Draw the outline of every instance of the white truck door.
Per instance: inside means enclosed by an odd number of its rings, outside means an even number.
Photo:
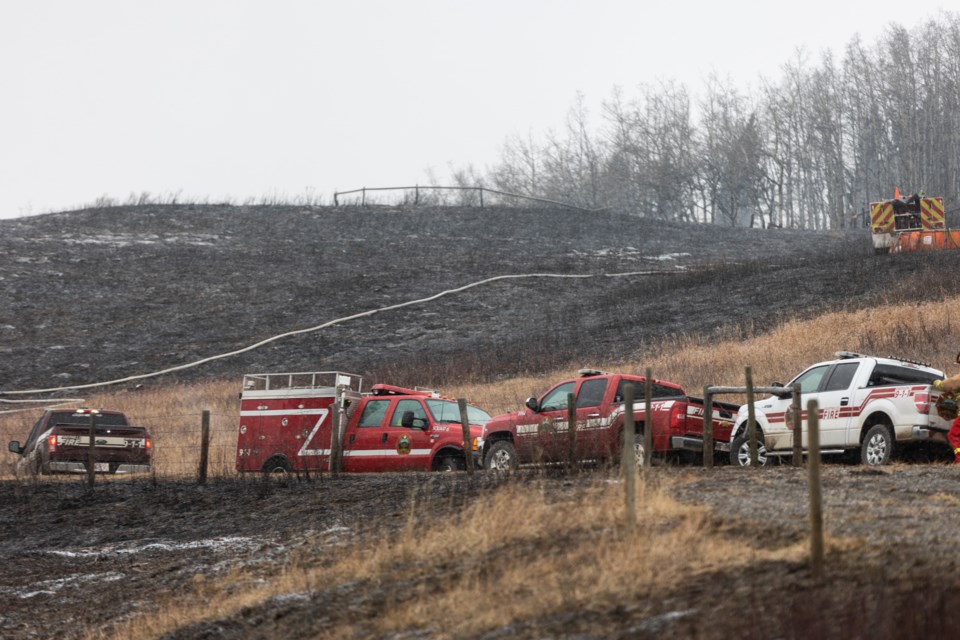
[[[857,372],[862,363],[858,362],[841,362],[833,366],[823,383],[820,391],[804,399],[804,408],[809,399],[815,397],[818,401],[820,417],[820,440],[822,448],[836,448],[845,446],[847,428],[852,418],[854,408],[851,404],[854,399],[852,387]],[[807,442],[804,437],[804,445],[806,448]]]

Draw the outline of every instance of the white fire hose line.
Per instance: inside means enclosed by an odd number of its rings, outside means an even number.
[[[243,348],[225,353],[212,356],[188,363],[148,373],[95,383],[50,388],[7,391],[0,391],[0,396],[9,395],[29,395],[100,387],[124,383],[158,376],[194,367],[217,360],[232,357],[258,348],[284,338],[318,331],[338,324],[384,312],[421,304],[446,296],[462,292],[475,287],[499,281],[540,278],[573,279],[584,279],[602,277],[611,278],[658,275],[670,275],[680,273],[680,270],[648,270],[619,273],[579,274],[563,274],[541,273],[501,275],[470,283],[457,288],[451,289],[423,298],[378,308],[332,320],[316,326],[287,332],[270,337]],[[44,400],[32,400],[32,402],[44,402]]]

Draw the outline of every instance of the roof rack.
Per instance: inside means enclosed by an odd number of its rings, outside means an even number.
[[[838,359],[863,358],[875,358],[876,356],[854,352],[846,351],[837,351],[834,356]],[[928,367],[933,367],[930,363],[910,359],[893,355],[889,355],[886,359],[896,360],[902,362]]]

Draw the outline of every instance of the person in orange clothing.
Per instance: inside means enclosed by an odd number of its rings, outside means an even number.
[[[943,396],[937,402],[937,410],[941,417],[948,419],[952,414],[953,420],[947,437],[955,456],[955,463],[960,464],[960,415],[957,415],[957,406],[955,398],[956,394],[960,393],[960,374],[941,380],[934,381],[933,386],[945,394],[950,394],[949,402],[943,402],[949,399]],[[960,365],[960,352],[955,360]]]

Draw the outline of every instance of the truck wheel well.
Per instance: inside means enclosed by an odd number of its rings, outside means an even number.
[[[262,466],[261,470],[265,473],[290,473],[293,469],[292,465],[287,457],[281,454],[276,454],[267,459]]]
[[[459,458],[465,462],[463,449],[449,446],[437,451],[432,460],[431,465],[431,469],[435,471],[439,469],[441,463],[445,458],[452,457]]]
[[[734,432],[731,441],[742,434],[746,434],[748,427],[748,422],[745,421],[741,426],[741,427]],[[763,430],[759,422],[756,423],[756,431],[759,440],[763,435]]]
[[[886,426],[894,437],[892,420],[884,413],[880,412],[877,412],[870,415],[863,423],[859,436],[859,441],[862,446],[866,434],[872,427],[878,424]]]
[[[492,443],[497,441],[504,440],[513,441],[513,437],[511,433],[504,431],[492,433],[485,439],[485,443]]]

